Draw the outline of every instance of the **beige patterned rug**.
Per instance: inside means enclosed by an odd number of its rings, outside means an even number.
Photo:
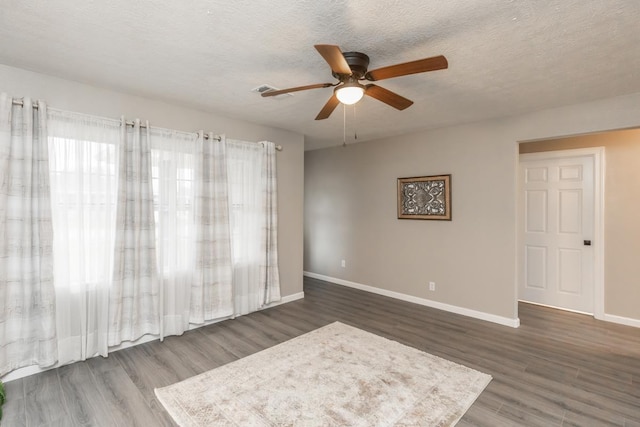
[[[350,326],[336,322],[260,352],[175,384],[155,390],[157,396],[174,420],[182,427],[219,426],[445,426],[455,425],[491,380],[491,376]]]

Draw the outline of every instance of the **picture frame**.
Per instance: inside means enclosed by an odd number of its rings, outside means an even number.
[[[397,214],[399,219],[440,220],[451,221],[451,174],[440,175],[400,178],[397,179]]]

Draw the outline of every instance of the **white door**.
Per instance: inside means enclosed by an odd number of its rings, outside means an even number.
[[[520,155],[520,210],[519,221],[520,237],[519,260],[519,300],[587,313],[594,313],[594,246],[601,243],[594,240],[595,189],[594,184],[594,157],[589,155],[563,158],[569,151]]]

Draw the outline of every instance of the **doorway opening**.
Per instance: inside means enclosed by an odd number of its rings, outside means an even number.
[[[518,169],[518,266],[517,299],[529,302],[537,294],[543,294],[540,300],[531,302],[563,309],[593,314],[596,319],[618,321],[618,312],[632,319],[637,317],[637,303],[640,299],[640,294],[634,278],[640,277],[640,265],[632,254],[640,253],[640,227],[636,218],[640,204],[637,190],[640,186],[640,129],[630,129],[570,137],[520,143]],[[590,230],[582,212],[577,212],[588,203],[584,196],[585,187],[576,184],[590,166],[580,162],[571,166],[576,156],[593,159],[594,176],[591,180],[595,190],[601,189],[593,195],[593,225]],[[593,275],[592,306],[573,306],[565,302],[583,290],[583,280],[586,276]],[[552,230],[556,240],[550,246],[536,240]],[[555,300],[544,293],[550,286],[557,296]],[[544,185],[544,179],[555,181]],[[527,236],[533,238],[525,242]]]
[[[519,278],[518,297],[521,301],[589,314],[602,312],[599,302],[603,299],[595,296],[602,290],[602,272],[604,239],[602,217],[603,198],[602,169],[605,149],[600,147],[521,154],[519,165],[519,243],[518,264]]]

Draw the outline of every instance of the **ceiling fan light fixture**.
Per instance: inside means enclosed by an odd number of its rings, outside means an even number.
[[[356,103],[361,100],[364,95],[365,89],[363,86],[356,82],[348,82],[336,88],[335,91],[336,96],[341,103],[347,105],[351,105]]]

